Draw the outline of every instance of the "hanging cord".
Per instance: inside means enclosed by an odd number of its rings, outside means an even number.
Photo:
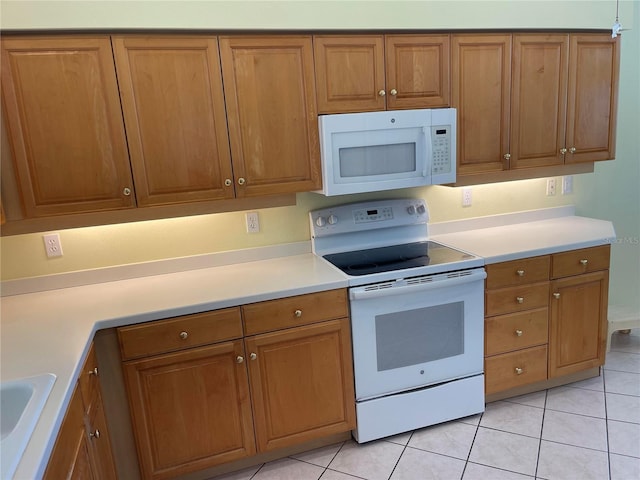
[[[622,28],[621,24],[619,22],[619,0],[616,0],[616,13],[615,22],[612,27],[612,38],[616,38],[620,32]]]

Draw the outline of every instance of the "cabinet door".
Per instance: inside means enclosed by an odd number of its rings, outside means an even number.
[[[450,106],[450,42],[449,35],[390,35],[385,37],[387,109],[409,109],[443,107]]]
[[[117,476],[114,462],[109,433],[104,411],[101,395],[98,393],[97,397],[92,406],[92,410],[87,414],[87,424],[90,446],[90,454],[94,464],[95,477],[100,480],[117,480]]]
[[[69,37],[2,38],[2,89],[7,118],[7,124],[26,216],[32,217],[134,207],[133,187],[109,36],[78,36]]]
[[[452,106],[457,108],[458,175],[463,175],[505,170],[509,170],[509,126],[511,70],[511,35],[452,35]]]
[[[237,197],[290,193],[317,190],[321,185],[318,130],[313,71],[313,53],[311,36],[272,36],[238,37],[220,37],[220,45],[231,149]]]
[[[568,106],[568,115],[566,145],[569,152],[566,156],[565,163],[573,163],[612,159],[615,155],[615,136],[619,59],[619,38],[613,39],[608,34],[586,35],[570,35]]]
[[[319,113],[341,113],[385,110],[386,106],[385,97],[384,40],[382,35],[365,36],[361,35],[351,36],[314,36],[315,70],[317,90],[317,102]]]
[[[549,377],[551,378],[599,366],[604,364],[606,345],[608,290],[608,270],[596,272],[552,281],[550,306],[551,310],[550,319],[549,360]]]
[[[124,371],[140,464],[143,478],[152,479],[164,479],[238,459],[255,453],[255,447],[246,367],[243,358],[242,342],[238,340],[124,363]]]
[[[200,36],[196,37],[166,36],[160,37],[114,36],[113,43],[131,160],[136,186],[136,194],[139,206],[228,198],[234,198],[233,184],[225,185],[225,180],[232,180],[231,164],[217,40],[213,37]]]
[[[566,104],[568,57],[568,35],[516,34],[513,38],[513,64],[511,114],[511,138],[510,142],[511,168],[523,168],[559,165],[564,163],[564,156],[561,152],[565,144]]]
[[[87,480],[97,479],[94,473],[90,455],[90,448],[85,431],[83,403],[79,389],[76,387],[72,395],[71,401],[64,418],[46,470],[43,479],[50,480],[70,479]]]
[[[333,434],[350,430],[355,427],[355,404],[349,323],[348,318],[344,318],[245,338],[246,349],[250,357],[249,366],[256,437],[259,451],[268,451]]]

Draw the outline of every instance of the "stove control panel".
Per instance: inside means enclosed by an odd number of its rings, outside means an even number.
[[[428,223],[428,211],[424,199],[387,199],[382,200],[340,205],[310,212],[310,225],[314,238],[346,233],[360,233],[376,229],[424,224]]]

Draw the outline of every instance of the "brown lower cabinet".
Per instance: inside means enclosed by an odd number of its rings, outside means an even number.
[[[564,376],[583,372],[604,364],[606,346],[609,260],[610,245],[600,246],[488,265],[485,296],[485,387],[487,395],[499,394],[540,382],[560,379]]]
[[[94,349],[92,345],[73,393],[43,478],[47,480],[73,479],[110,480],[116,480],[117,476],[114,464],[108,428],[104,414],[98,375],[99,374]]]
[[[142,477],[148,479],[166,479],[247,457],[257,453],[271,451],[353,429],[355,425],[355,409],[349,320],[345,290],[333,290],[119,328],[118,333],[124,374]],[[246,331],[257,332],[253,335],[243,336]]]

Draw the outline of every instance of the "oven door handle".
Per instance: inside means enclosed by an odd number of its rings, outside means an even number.
[[[393,282],[384,282],[380,284],[371,286],[355,287],[350,289],[350,300],[362,300],[402,294],[412,293],[431,290],[440,288],[451,287],[473,282],[481,281],[485,279],[487,275],[484,269],[477,269],[469,273],[443,274],[442,277],[446,277],[418,283],[415,278],[408,281],[404,279]]]

